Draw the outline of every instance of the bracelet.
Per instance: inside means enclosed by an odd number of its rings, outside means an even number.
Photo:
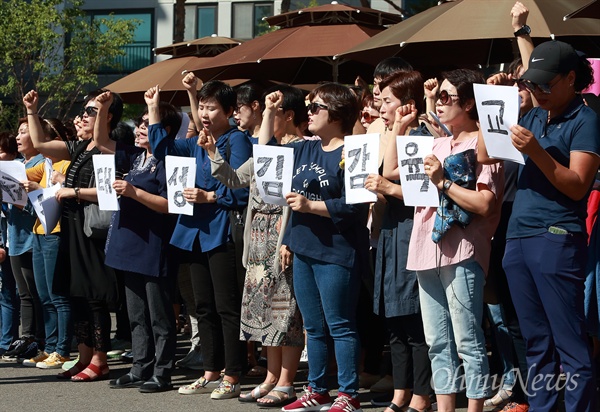
[[[39,113],[37,112],[27,112],[27,115],[36,115]]]
[[[79,187],[75,187],[74,189],[75,195],[76,200],[79,205],[80,202],[80,189]]]

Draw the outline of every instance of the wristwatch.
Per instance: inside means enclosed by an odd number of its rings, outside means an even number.
[[[452,186],[453,182],[452,180],[445,180],[443,184],[443,190],[444,192],[448,191],[448,189]]]
[[[523,25],[520,29],[514,32],[514,35],[515,37],[526,36],[530,35],[531,31],[531,28],[527,25]]]

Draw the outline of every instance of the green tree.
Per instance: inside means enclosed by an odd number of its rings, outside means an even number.
[[[53,117],[64,118],[84,92],[98,84],[97,72],[100,67],[118,68],[118,57],[125,54],[123,47],[132,42],[134,30],[138,22],[115,19],[90,19],[82,9],[83,0],[5,0],[0,3],[0,95],[5,103],[0,113],[4,116],[0,128],[14,127],[14,119],[5,119],[23,113],[21,102],[25,93],[34,88],[45,97],[39,109],[40,115],[51,113]],[[8,110],[6,102],[14,102],[13,110]]]

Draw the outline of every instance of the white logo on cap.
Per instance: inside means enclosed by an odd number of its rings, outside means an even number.
[[[531,62],[534,63],[532,62],[536,62],[544,60],[544,58],[532,58]]]

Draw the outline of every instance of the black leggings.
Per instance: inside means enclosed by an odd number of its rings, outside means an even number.
[[[10,260],[21,303],[21,327],[23,336],[35,336],[39,343],[44,342],[45,334],[43,315],[43,307],[36,288],[33,270],[32,256],[32,252],[30,251],[17,256],[11,256]]]
[[[72,311],[74,323],[74,330],[78,345],[82,343],[100,352],[106,352],[110,351],[110,342],[111,320],[109,310],[106,302],[98,300],[89,300],[85,298],[77,297],[72,297]]]

